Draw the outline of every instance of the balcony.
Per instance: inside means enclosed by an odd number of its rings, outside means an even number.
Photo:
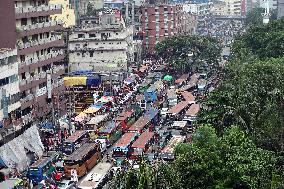
[[[62,36],[60,35],[56,36],[53,36],[49,38],[42,39],[34,41],[30,41],[25,43],[20,42],[17,44],[18,50],[18,55],[23,55],[35,52],[35,51],[39,51],[43,49],[46,49],[52,47],[59,46],[63,45],[64,41],[62,40]]]
[[[31,80],[29,79],[23,79],[25,80],[20,80],[20,86],[19,87],[20,91],[24,91],[31,88],[32,84],[31,86]]]
[[[28,18],[32,17],[47,16],[53,15],[56,14],[61,14],[62,12],[62,6],[60,5],[43,5],[35,7],[34,6],[16,7],[15,9],[16,15],[16,19]]]
[[[21,108],[22,110],[32,105],[33,105],[34,101],[34,95],[30,94],[25,97],[26,98],[20,99],[21,104]]]
[[[52,72],[52,77],[57,77],[62,75],[65,74],[65,67],[62,65],[58,66],[54,66]]]
[[[65,90],[64,82],[63,79],[60,79],[56,81],[52,84],[52,89],[54,93],[57,93]]]
[[[20,32],[19,36],[22,37],[26,36],[30,36],[36,34],[47,32],[55,31],[60,30],[63,28],[63,23],[60,19],[59,21],[53,21],[41,23],[38,23],[31,25],[22,26],[19,28]]]

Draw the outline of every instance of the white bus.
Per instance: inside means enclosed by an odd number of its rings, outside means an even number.
[[[110,163],[105,163],[101,162],[93,168],[93,170],[89,172],[89,173],[79,185],[79,188],[82,189],[93,189],[102,188],[105,183],[106,185],[105,181],[107,181],[107,178],[110,171],[112,167],[112,164]]]
[[[179,143],[183,143],[185,141],[186,137],[184,136],[178,135],[174,135],[170,140],[168,144],[167,143],[167,147],[166,145],[161,152],[160,157],[165,160],[174,160],[174,151],[175,145],[176,147]]]

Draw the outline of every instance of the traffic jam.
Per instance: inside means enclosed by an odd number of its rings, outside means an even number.
[[[198,100],[202,98],[212,84],[210,79],[206,78],[206,74],[201,73],[183,74],[176,78],[168,73],[167,67],[161,64],[149,67],[154,63],[150,60],[146,60],[140,68],[133,69],[132,73],[124,82],[122,88],[127,89],[124,95],[119,98],[115,96],[101,96],[97,95],[94,104],[79,113],[73,120],[76,125],[76,131],[70,136],[64,140],[59,150],[55,151],[50,151],[48,154],[31,165],[28,172],[28,176],[34,186],[40,188],[46,183],[51,183],[56,188],[66,189],[74,187],[85,189],[104,188],[108,181],[119,171],[127,166],[131,165],[135,167],[139,167],[139,161],[142,157],[152,162],[158,159],[166,162],[174,160],[174,147],[180,143],[191,141],[191,136],[198,125],[195,124],[200,107]]]

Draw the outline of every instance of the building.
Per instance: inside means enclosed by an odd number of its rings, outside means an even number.
[[[19,123],[15,124],[15,121],[20,119],[21,115],[19,114],[21,105],[20,102],[20,96],[19,83],[18,70],[17,53],[17,49],[11,49],[4,48],[0,49],[0,82],[0,92],[1,96],[0,97],[1,101],[0,112],[0,117],[1,125],[5,127],[7,127],[11,124],[13,123],[14,129],[18,130],[19,129],[20,129],[19,125],[21,125]]]
[[[277,16],[279,20],[281,18],[284,16],[284,0],[278,0],[278,13],[277,11],[278,14]]]
[[[61,115],[65,113],[65,102],[62,96],[64,93],[63,79],[61,77],[65,72],[62,62],[65,56],[62,50],[56,50],[64,44],[61,33],[55,32],[63,29],[62,21],[55,21],[50,18],[50,15],[58,14],[62,14],[62,5],[49,5],[49,0],[39,1],[15,0],[15,20],[18,33],[17,42],[17,61],[19,65],[18,73],[20,82],[19,86],[21,106],[21,117],[32,118],[34,122],[44,120],[52,116],[51,115],[53,106],[60,107],[60,112],[56,112]]]
[[[277,0],[270,0],[268,1],[269,9],[270,9],[274,10],[278,8],[278,5]],[[266,8],[267,4],[267,0],[259,0],[259,7],[264,8]]]
[[[14,2],[10,0],[1,0],[0,3],[0,25],[1,23],[0,32],[0,48],[9,48],[14,49],[16,44],[16,34],[15,17],[15,13]]]
[[[174,5],[164,4],[156,5],[148,4],[142,7],[142,16],[141,21],[142,25],[143,45],[145,52],[150,54],[154,53],[155,49],[155,45],[159,42],[163,41],[165,38],[177,35],[189,35],[195,33],[196,22],[196,18],[194,15],[184,12],[182,5]]]
[[[225,15],[223,16],[229,15],[240,16],[244,14],[243,5],[244,7],[242,0],[224,0],[220,1],[217,1],[213,3],[211,9],[211,13],[214,15]]]
[[[127,71],[129,63],[133,62],[133,28],[126,26],[123,20],[119,11],[110,11],[106,12],[102,12],[95,17],[91,17],[81,18],[80,27],[74,28],[72,32],[69,36],[69,57],[70,71],[87,70],[99,71],[103,72],[110,71],[116,72],[117,71]]]
[[[75,26],[75,20],[76,22],[75,16],[75,12],[73,8],[72,10],[70,3],[69,5],[69,0],[50,0],[49,3],[49,4],[54,5],[59,5],[59,3],[62,7],[62,12],[61,14],[57,14],[51,15],[51,19],[57,21],[62,21],[63,23],[64,28],[69,28],[67,27]]]
[[[211,7],[213,3],[211,2],[207,2],[209,3],[198,3],[200,4],[195,3],[191,3],[183,4],[183,11],[188,13],[200,15],[206,15],[210,13]]]

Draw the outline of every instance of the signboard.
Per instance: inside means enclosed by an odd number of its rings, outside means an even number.
[[[47,90],[48,98],[51,99],[52,95],[52,84],[51,79],[51,75],[48,71],[47,76]]]
[[[8,118],[8,98],[6,96],[6,89],[2,89],[2,98],[3,112],[3,118],[6,119]]]

